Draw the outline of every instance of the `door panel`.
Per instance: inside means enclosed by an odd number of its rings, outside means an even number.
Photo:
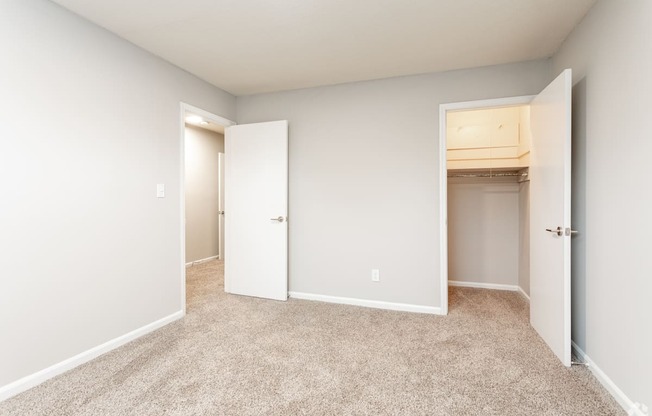
[[[287,120],[263,123],[231,126],[225,130],[225,257],[225,290],[230,293],[287,301],[287,242],[288,128]]]
[[[571,162],[571,102],[572,80],[571,69],[566,69],[530,103],[532,142],[530,169],[530,320],[532,325],[565,366],[571,366],[570,264]],[[556,231],[558,226],[562,232],[560,236]]]

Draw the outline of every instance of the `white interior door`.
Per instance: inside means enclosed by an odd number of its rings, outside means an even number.
[[[571,215],[571,108],[572,76],[570,69],[566,69],[530,103],[532,141],[530,171],[530,280],[530,320],[532,325],[566,367],[571,365],[570,263],[571,259],[570,225]]]
[[[287,300],[287,261],[288,145],[288,121],[270,122],[227,127],[225,134],[225,245],[225,292],[278,300]]]
[[[224,201],[224,181],[225,172],[224,153],[218,153],[218,176],[219,174],[218,183],[218,255],[220,260],[224,260],[224,235],[225,231],[224,226],[224,216],[225,212]]]

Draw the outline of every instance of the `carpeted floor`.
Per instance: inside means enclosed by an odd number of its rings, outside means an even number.
[[[517,293],[463,288],[451,288],[450,311],[447,317],[387,311],[298,300],[279,302],[229,295],[223,292],[223,263],[215,261],[188,268],[188,312],[187,317],[0,404],[0,415],[365,415],[619,415],[625,414],[584,367],[563,368],[528,323],[527,303]]]

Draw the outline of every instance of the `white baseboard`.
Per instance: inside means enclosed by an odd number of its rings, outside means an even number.
[[[5,400],[40,384],[54,377],[72,369],[110,351],[115,349],[133,340],[156,330],[184,316],[183,311],[179,311],[168,316],[104,343],[58,363],[30,375],[26,376],[0,388],[0,402]]]
[[[206,258],[190,262],[189,262],[185,264],[186,268],[201,264],[209,261],[214,260],[219,258],[219,255],[214,255],[216,256],[211,256]]]
[[[518,291],[519,287],[516,285],[496,284],[490,283],[472,282],[449,280],[448,282],[449,286],[466,287],[475,288],[479,288],[497,290],[514,291]]]
[[[645,405],[634,402],[628,398],[625,394],[590,358],[575,342],[572,342],[572,347],[577,357],[583,362],[587,363],[590,370],[596,378],[614,398],[627,413],[632,416],[649,416],[648,410]]]
[[[298,299],[318,301],[330,303],[352,305],[373,308],[389,310],[411,312],[441,315],[441,309],[436,307],[398,303],[361,299],[305,293],[297,292],[289,292],[289,296],[292,298]]]
[[[530,297],[520,286],[516,285],[494,284],[490,283],[472,282],[459,281],[449,280],[448,282],[449,286],[479,288],[495,290],[516,291],[520,293],[529,303]]]

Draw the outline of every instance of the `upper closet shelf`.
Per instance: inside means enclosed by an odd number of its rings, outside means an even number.
[[[457,111],[447,113],[446,139],[447,147],[447,164],[449,169],[516,169],[529,166],[530,137],[529,106],[510,107]]]

